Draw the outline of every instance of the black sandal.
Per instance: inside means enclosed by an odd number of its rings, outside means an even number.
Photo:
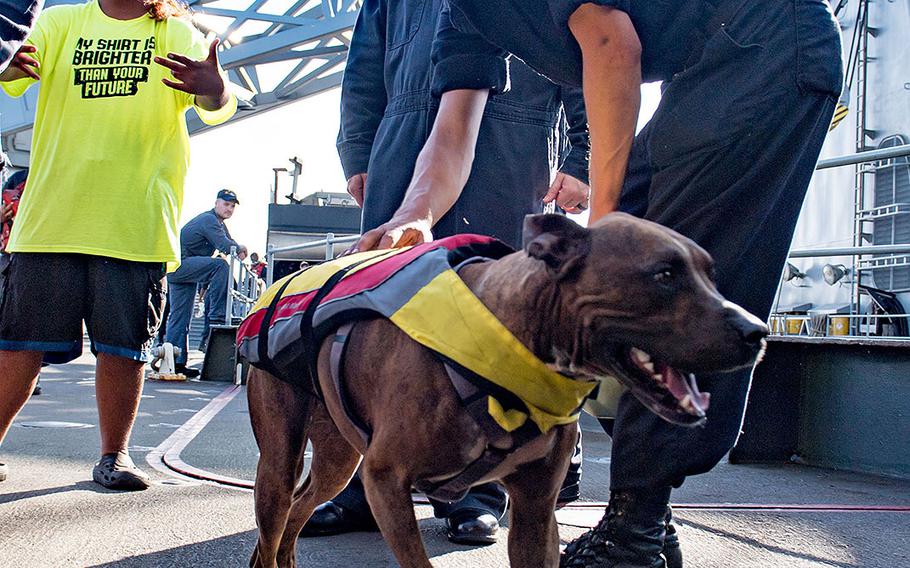
[[[127,491],[138,491],[147,489],[151,484],[150,477],[137,467],[126,452],[104,454],[93,469],[93,481],[109,489]]]

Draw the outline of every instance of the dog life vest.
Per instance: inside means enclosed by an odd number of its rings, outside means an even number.
[[[343,362],[348,330],[357,321],[384,316],[415,341],[429,349],[442,361],[463,405],[487,436],[488,445],[482,456],[453,478],[439,481],[419,481],[416,488],[440,500],[457,501],[471,486],[498,465],[512,451],[555,426],[577,421],[581,406],[596,384],[576,381],[550,369],[532,353],[480,302],[458,275],[457,269],[468,263],[500,258],[514,251],[495,239],[473,235],[459,235],[412,247],[354,254],[308,268],[278,281],[265,292],[238,329],[237,346],[242,357],[286,382],[318,391],[315,362],[321,345],[333,333],[331,363],[334,385],[350,421],[369,444],[370,430],[352,411],[343,383]]]

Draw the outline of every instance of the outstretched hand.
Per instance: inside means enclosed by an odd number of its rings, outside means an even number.
[[[38,61],[31,55],[37,52],[37,48],[33,45],[27,44],[23,44],[14,56],[7,67],[0,76],[0,80],[9,81],[20,79],[25,77],[29,77],[36,80],[41,80],[37,70],[40,66]]]
[[[164,77],[161,81],[167,86],[196,96],[198,105],[207,110],[215,110],[227,104],[227,90],[219,68],[217,48],[220,42],[217,38],[210,44],[208,56],[204,59],[197,61],[183,55],[174,53],[168,53],[167,58],[155,57],[155,62],[171,71],[175,81]]]

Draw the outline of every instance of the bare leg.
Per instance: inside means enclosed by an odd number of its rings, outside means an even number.
[[[40,370],[43,353],[32,351],[0,351],[0,443],[3,440],[16,416],[28,400],[33,390]]]
[[[388,448],[366,456],[362,473],[367,499],[382,534],[402,568],[432,568],[422,543],[411,497],[411,480],[406,479],[389,464],[376,462],[370,459],[370,455],[398,455],[393,449]],[[370,450],[377,450],[375,444]]]
[[[315,405],[313,418],[307,433],[313,447],[313,459],[310,472],[300,489],[294,495],[290,512],[278,552],[278,565],[282,567],[295,567],[295,552],[298,535],[318,505],[333,498],[344,489],[354,473],[360,461],[360,454],[346,442],[323,406]]]
[[[118,452],[126,452],[141,397],[143,382],[142,363],[127,358],[99,352],[96,370],[96,393],[101,435],[101,453],[106,454]]]

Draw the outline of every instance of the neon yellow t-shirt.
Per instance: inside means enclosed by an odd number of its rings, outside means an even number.
[[[152,58],[174,52],[199,60],[207,57],[208,43],[190,22],[173,18],[159,23],[145,15],[131,20],[116,20],[105,15],[95,0],[85,4],[53,6],[42,13],[28,42],[37,47],[41,79],[33,135],[28,190],[24,193],[7,250],[14,252],[82,253],[145,262],[173,262],[179,260],[179,219],[186,171],[189,165],[189,140],[184,113],[193,105],[193,96],[163,85],[161,78],[172,78],[170,71],[154,62]],[[230,104],[210,113],[196,107],[201,119],[208,124],[218,124],[230,118],[236,110],[236,100],[232,95]],[[19,97],[35,81],[27,78],[1,84],[8,94]]]

